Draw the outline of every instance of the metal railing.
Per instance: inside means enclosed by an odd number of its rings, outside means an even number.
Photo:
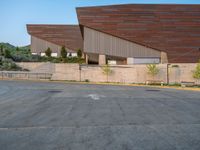
[[[52,74],[48,73],[39,73],[27,72],[23,72],[7,71],[0,71],[0,79],[19,79],[34,80],[50,80],[52,76]]]

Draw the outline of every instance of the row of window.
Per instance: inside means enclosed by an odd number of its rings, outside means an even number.
[[[127,64],[131,65],[134,64],[159,64],[160,62],[160,58],[127,58]],[[117,63],[117,61],[115,60],[108,60],[108,64],[111,65],[116,65]]]
[[[67,53],[67,57],[77,57],[77,53]],[[51,53],[51,56],[54,57],[58,57],[58,53]],[[46,56],[46,54],[42,52],[42,53],[39,54],[40,56]],[[32,53],[32,55],[39,55],[37,54],[39,53]]]

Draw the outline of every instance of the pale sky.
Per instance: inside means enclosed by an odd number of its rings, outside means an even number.
[[[30,37],[27,33],[26,24],[77,24],[77,18],[75,9],[76,7],[89,6],[107,5],[114,4],[123,4],[146,3],[154,3],[158,4],[162,3],[179,4],[200,4],[200,0],[142,0],[138,1],[136,0],[0,0],[0,42],[7,42],[16,46],[22,46],[30,44]]]

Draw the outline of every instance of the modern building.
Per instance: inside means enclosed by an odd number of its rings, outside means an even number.
[[[100,64],[104,64],[108,61],[113,64],[132,64],[155,63],[196,63],[200,58],[200,5],[194,5],[156,4],[131,4],[129,5],[115,5],[109,6],[87,7],[77,8],[77,13],[80,26],[83,37],[84,47],[84,51],[87,55],[87,59],[93,62],[97,62]]]
[[[79,26],[77,25],[27,25],[27,28],[28,32],[31,36],[31,50],[32,54],[44,56],[45,54],[45,49],[46,51],[48,47],[49,48],[52,50],[52,56],[55,57],[60,56],[60,50],[64,45],[68,53],[68,56],[77,56],[77,50],[80,49],[82,50],[83,48],[83,42]]]
[[[44,51],[49,47],[53,50],[53,56],[59,56],[61,46],[65,46],[72,55],[76,56],[75,52],[79,49],[83,50],[86,56],[86,62],[103,64],[107,63],[112,64],[135,64],[158,63],[196,63],[200,58],[200,5],[176,4],[126,4],[124,5],[98,6],[94,7],[81,7],[77,8],[77,13],[79,24],[75,26],[65,25],[27,25],[28,32],[31,36],[31,50],[33,54],[37,54],[44,55]]]

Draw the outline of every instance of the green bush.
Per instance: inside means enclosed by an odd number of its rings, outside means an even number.
[[[148,70],[148,74],[150,74],[153,78],[154,80],[154,78],[159,72],[159,68],[157,68],[156,64],[148,64],[147,66]]]
[[[26,71],[28,70],[23,70],[22,68],[18,66],[10,59],[6,59],[2,60],[1,58],[0,69],[0,71]]]
[[[11,59],[16,62],[35,62],[48,61],[42,57],[38,55],[36,56],[37,55],[32,55],[30,49],[30,47],[29,46],[23,47],[15,47],[7,43],[8,44],[4,43],[0,43],[0,56],[5,56],[3,57]]]
[[[3,63],[2,58],[1,56],[0,58],[0,65],[1,67]]]
[[[89,79],[85,79],[85,82],[90,82]]]
[[[66,58],[67,56],[67,52],[65,48],[65,47],[64,45],[61,49],[60,53],[62,58]]]
[[[82,53],[81,49],[78,49],[77,54],[78,58],[82,58]]]
[[[112,74],[112,71],[110,65],[106,64],[108,65],[104,65],[102,68],[103,75],[104,74],[105,74],[107,78],[107,83],[108,81],[108,76]]]
[[[16,47],[16,51],[19,52],[20,51],[19,47]]]
[[[0,47],[0,56],[3,56],[4,54],[4,48],[2,44]]]
[[[5,48],[1,45],[0,46],[0,53],[1,55],[1,50],[2,48],[4,52],[3,53],[4,56],[0,55],[0,57],[10,59],[14,61],[15,62],[44,62],[61,63],[77,63],[81,64],[85,62],[85,60],[81,58],[75,57],[68,57],[70,58],[64,57],[58,57],[60,58],[55,57],[51,57],[51,50],[49,47],[46,51],[46,53],[49,57],[37,55],[32,55],[30,49],[28,48],[23,48],[19,47],[11,49]],[[66,52],[67,55],[67,50],[65,53],[63,46],[63,56],[64,56]],[[0,64],[2,64],[2,61],[0,61]]]
[[[167,86],[174,86],[178,87],[182,85],[179,83],[171,83]]]
[[[11,53],[7,48],[4,52],[4,53],[5,58],[11,58],[12,56],[11,57]]]
[[[46,52],[45,50],[45,54],[47,57],[51,57],[52,52],[50,48],[47,48]]]
[[[180,66],[178,65],[172,65],[172,68],[178,68]]]
[[[63,59],[62,58],[62,63],[77,63],[82,64],[86,61],[84,59],[76,57],[71,57]]]
[[[54,59],[50,62],[55,63],[59,63],[62,62],[58,59]]]
[[[195,71],[193,73],[193,77],[196,79],[200,79],[200,60],[196,67]]]

